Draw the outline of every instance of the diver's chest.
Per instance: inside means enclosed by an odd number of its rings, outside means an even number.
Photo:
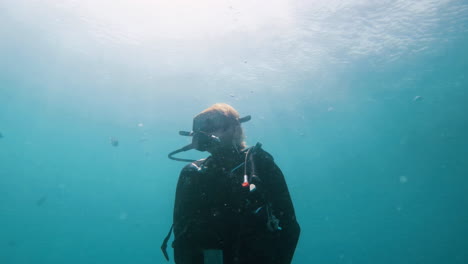
[[[212,210],[216,208],[222,211],[225,210],[233,212],[240,212],[250,205],[259,204],[263,204],[263,199],[259,192],[252,190],[251,186],[245,186],[242,184],[244,179],[243,174],[243,170],[231,171],[227,171],[221,168],[216,169],[206,170],[203,175],[200,175],[199,182],[199,201],[202,208],[208,208]]]
[[[226,171],[222,168],[218,168],[216,169],[208,169],[200,176],[199,181],[199,189],[200,199],[206,202],[211,203],[229,202],[237,200],[248,194],[248,189],[242,187],[242,172],[230,172]]]

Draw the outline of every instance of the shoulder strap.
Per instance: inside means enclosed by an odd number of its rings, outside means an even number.
[[[258,150],[261,150],[262,143],[256,142],[258,143],[254,146],[248,149],[247,154],[246,152],[245,162],[244,177],[247,177],[247,162],[250,162],[250,177],[253,178],[257,177],[255,167],[254,159],[253,157]],[[247,180],[244,181],[247,182]]]
[[[174,225],[172,224],[170,229],[161,246],[161,249],[167,261],[169,261],[169,257],[167,251],[167,243],[170,238],[170,237],[172,233],[173,227]]]

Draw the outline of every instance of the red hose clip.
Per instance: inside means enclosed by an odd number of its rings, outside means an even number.
[[[247,175],[244,175],[244,182],[242,184],[243,187],[248,187],[249,186],[248,177]]]

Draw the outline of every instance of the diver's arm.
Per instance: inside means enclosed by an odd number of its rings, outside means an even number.
[[[276,164],[270,154],[264,152],[262,167],[265,172],[262,178],[264,182],[266,190],[266,200],[272,203],[273,213],[279,220],[279,225],[281,229],[277,238],[276,245],[278,250],[275,253],[277,254],[275,263],[287,264],[291,263],[300,234],[300,227],[296,219],[295,212],[288,188],[283,174],[280,168]]]
[[[275,216],[280,220],[279,224],[282,229],[280,235],[281,239],[280,239],[282,246],[285,250],[283,254],[281,254],[282,262],[280,263],[291,263],[298,241],[300,233],[300,227],[297,221],[294,208],[286,182],[283,173],[275,163],[272,169],[274,173],[276,183],[273,189],[276,189],[273,195],[273,208]]]
[[[188,165],[181,171],[177,185],[175,202],[173,219],[174,225],[174,234],[175,238],[173,243],[175,264],[191,264],[202,263],[203,259],[202,252],[195,246],[196,241],[191,241],[189,232],[191,223],[196,217],[196,210],[197,206],[196,191],[196,171]]]

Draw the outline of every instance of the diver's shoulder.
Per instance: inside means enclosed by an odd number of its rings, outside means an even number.
[[[261,143],[257,143],[256,145],[252,147],[254,150],[254,156],[258,159],[265,161],[274,161],[273,155],[269,153],[269,152],[264,149]]]
[[[203,158],[205,159],[200,159],[187,164],[183,167],[182,172],[183,173],[197,172],[201,171],[204,163],[206,162],[207,158]]]

